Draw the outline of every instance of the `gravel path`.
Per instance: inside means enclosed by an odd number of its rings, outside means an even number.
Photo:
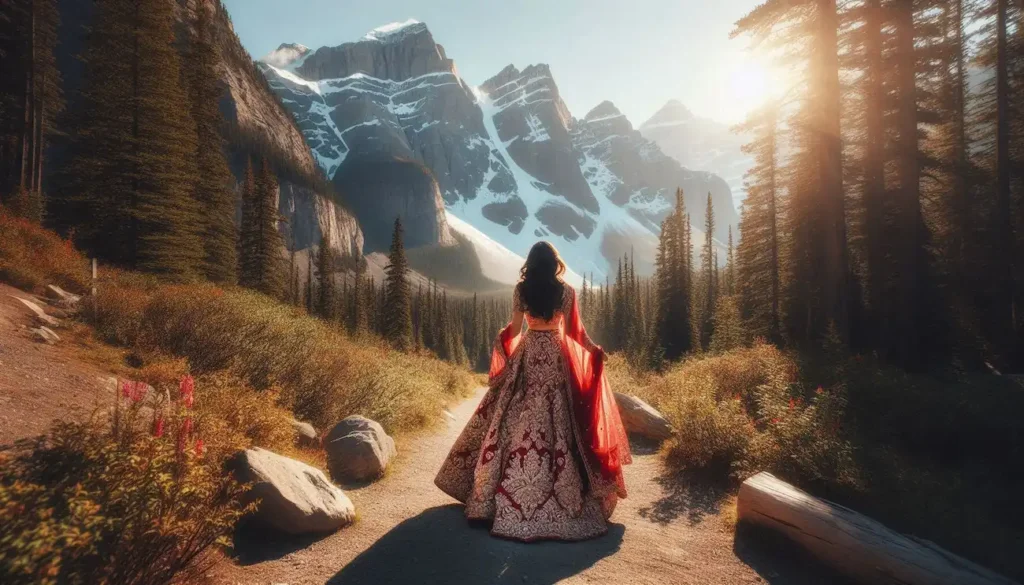
[[[432,480],[446,453],[483,394],[482,390],[451,412],[444,430],[401,437],[398,460],[384,479],[368,486],[346,490],[356,506],[358,521],[352,526],[318,540],[250,543],[259,535],[242,535],[250,544],[240,547],[244,552],[237,559],[226,560],[207,576],[210,584],[329,584],[334,585],[533,584],[538,585],[599,583],[610,584],[714,584],[773,583],[798,585],[831,582],[797,557],[765,552],[759,542],[736,543],[720,517],[721,495],[708,490],[691,491],[684,482],[667,475],[657,453],[639,451],[625,473],[630,496],[619,503],[610,532],[602,538],[582,543],[517,543],[490,537],[485,526],[470,524],[463,518],[462,507],[434,487]]]
[[[97,366],[83,362],[71,336],[65,329],[56,328],[63,341],[53,346],[34,341],[28,328],[38,326],[33,314],[12,296],[32,300],[32,295],[0,283],[0,449],[18,439],[40,434],[47,430],[53,420],[63,420],[88,414],[104,399],[109,399],[108,387],[104,381],[110,375]],[[43,302],[37,300],[37,304],[52,312]]]

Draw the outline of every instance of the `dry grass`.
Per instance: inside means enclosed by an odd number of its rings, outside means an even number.
[[[361,414],[379,422],[393,432],[422,427],[436,420],[447,403],[466,395],[473,385],[471,373],[426,355],[412,355],[392,350],[381,339],[369,336],[354,339],[337,328],[256,293],[234,288],[226,289],[204,284],[155,286],[130,276],[100,290],[95,327],[104,340],[126,347],[139,355],[164,354],[183,358],[194,375],[226,373],[257,391],[277,392],[279,402],[292,410],[299,419],[309,421],[322,431],[349,414]]]
[[[222,288],[207,284],[167,284],[151,276],[102,267],[96,309],[82,312],[91,327],[75,326],[83,355],[121,377],[143,380],[155,386],[173,386],[185,372],[196,376],[200,386],[207,389],[207,406],[219,412],[214,418],[228,443],[284,448],[282,412],[310,422],[322,433],[343,417],[358,413],[378,421],[391,432],[420,428],[438,421],[445,405],[468,394],[480,381],[471,373],[426,354],[416,355],[394,351],[376,336],[351,337],[336,327],[257,293],[234,287]],[[42,292],[46,284],[55,283],[79,293],[87,288],[86,259],[66,241],[37,225],[0,210],[0,280],[34,292]]]
[[[56,284],[74,292],[84,292],[88,284],[87,260],[75,250],[72,244],[53,233],[23,218],[16,217],[0,206],[0,280],[27,291],[42,294],[47,284]]]
[[[678,364],[662,375],[648,375],[628,371],[620,360],[610,362],[611,384],[615,389],[639,396],[663,413],[677,431],[667,447],[667,455],[678,465],[686,468],[715,471],[740,479],[765,469],[793,477],[848,483],[856,483],[856,475],[850,454],[850,447],[838,430],[846,400],[842,387],[808,390],[799,383],[798,366],[793,357],[771,345],[760,344],[711,357],[695,357]]]

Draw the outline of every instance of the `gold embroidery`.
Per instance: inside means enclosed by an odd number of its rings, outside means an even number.
[[[496,379],[452,449],[434,481],[438,487],[466,505],[466,516],[477,519],[493,519],[492,534],[527,541],[543,539],[581,540],[601,535],[607,531],[607,520],[618,499],[617,486],[590,472],[591,467],[577,448],[578,434],[571,409],[566,368],[557,332],[532,331],[527,333],[502,374]]]

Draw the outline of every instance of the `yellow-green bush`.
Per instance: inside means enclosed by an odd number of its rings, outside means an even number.
[[[143,353],[164,353],[184,358],[197,376],[226,371],[256,390],[279,388],[281,403],[291,408],[297,417],[325,429],[347,415],[361,414],[379,421],[389,429],[417,428],[437,418],[446,402],[466,394],[474,382],[469,372],[426,355],[412,355],[392,350],[381,339],[370,336],[354,339],[330,324],[308,316],[260,294],[235,288],[221,288],[205,284],[147,286],[117,282],[100,290],[95,326],[101,337]]]
[[[798,364],[790,355],[771,345],[757,344],[711,357],[695,357],[678,364],[660,376],[624,373],[618,361],[609,362],[613,388],[635,394],[648,401],[668,418],[677,432],[667,448],[672,461],[692,469],[716,469],[740,479],[764,469],[792,477],[848,483],[857,481],[849,443],[842,436],[840,425],[845,406],[845,392],[841,386],[809,390],[798,382]]]
[[[74,292],[84,292],[88,284],[87,260],[76,251],[70,241],[64,240],[55,234],[26,219],[15,216],[0,206],[0,280],[33,293],[42,293],[46,284],[56,284]]]
[[[205,567],[213,546],[225,542],[237,519],[245,512],[240,503],[243,488],[222,472],[223,453],[208,447],[192,428],[192,410],[180,401],[143,398],[140,387],[135,387],[110,417],[101,412],[86,422],[58,422],[46,437],[0,456],[0,566],[0,581],[6,584],[51,583],[85,584],[110,583],[147,585],[168,583],[199,574]]]

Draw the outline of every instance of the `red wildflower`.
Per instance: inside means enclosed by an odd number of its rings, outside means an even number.
[[[815,392],[820,395],[821,394],[823,393],[823,388],[820,386],[818,386]]]
[[[162,416],[158,416],[154,419],[153,428],[153,436],[158,438],[163,436],[164,432],[164,420]]]
[[[739,393],[736,393],[734,396],[734,400],[736,401],[740,401],[741,399],[741,397]]]
[[[194,401],[194,380],[192,376],[188,375],[182,377],[179,386],[180,396],[186,408],[192,408]]]
[[[138,402],[143,399],[148,389],[148,385],[142,382],[124,380],[121,386],[122,396],[134,402]]]
[[[795,402],[793,398],[790,398],[788,408],[789,406],[789,410],[791,410],[794,408],[795,404]]]
[[[202,439],[198,439],[195,444],[195,452],[198,457],[202,457],[204,450],[204,443]]]
[[[773,418],[772,420],[771,418],[771,423],[774,424],[778,424],[780,421],[780,419],[778,418]]]

